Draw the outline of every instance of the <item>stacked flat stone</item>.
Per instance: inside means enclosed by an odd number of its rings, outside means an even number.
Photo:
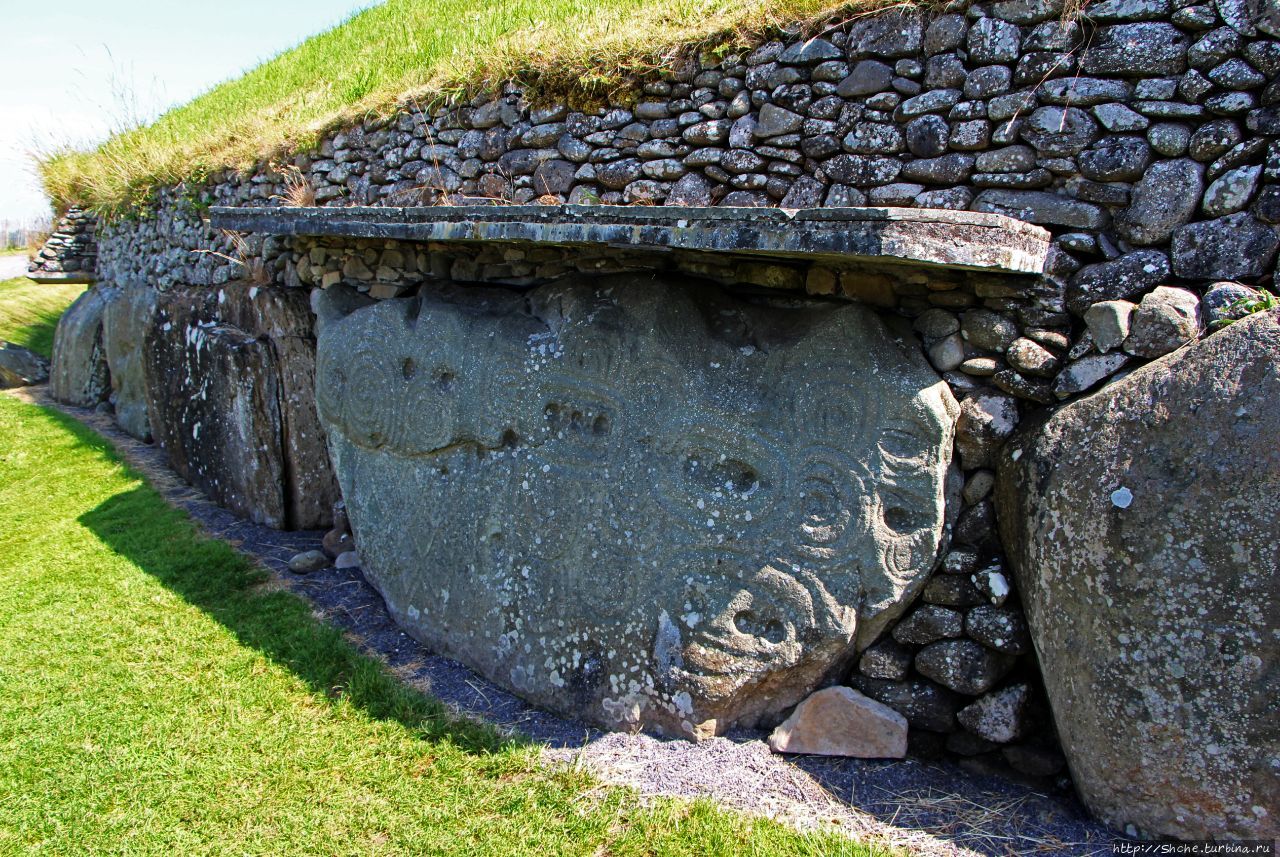
[[[639,85],[639,96],[583,113],[555,103],[530,104],[518,88],[425,113],[415,108],[346,129],[286,165],[215,175],[202,190],[160,190],[153,216],[103,227],[101,276],[120,282],[141,278],[164,290],[176,284],[212,285],[247,276],[242,257],[280,286],[328,288],[348,284],[375,299],[400,297],[442,279],[532,287],[573,272],[671,269],[750,289],[767,288],[863,301],[910,318],[928,355],[962,404],[956,447],[966,481],[954,545],[914,611],[862,657],[850,683],[907,716],[917,748],[1002,757],[1023,771],[1048,775],[1059,768],[1018,601],[1003,563],[990,496],[996,454],[1024,416],[1089,391],[1196,338],[1206,321],[1229,314],[1231,302],[1272,281],[1280,238],[1280,20],[1244,0],[1097,0],[1082,20],[1063,19],[1059,0],[1008,0],[934,14],[900,8],[861,18],[816,40],[765,43],[751,53],[698,64],[692,60]],[[1032,283],[960,273],[891,272],[814,264],[597,250],[251,237],[241,244],[211,228],[200,214],[205,205],[282,205],[300,175],[320,205],[427,205],[456,202],[830,207],[870,205],[965,209],[1006,214],[1050,228],[1056,246],[1044,278]]]
[[[90,212],[71,207],[59,220],[55,230],[29,265],[28,271],[32,276],[47,275],[59,275],[92,280],[95,273],[98,250],[96,236],[97,218]]]

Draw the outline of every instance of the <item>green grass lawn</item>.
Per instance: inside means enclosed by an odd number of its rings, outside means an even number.
[[[447,716],[441,706],[398,682],[380,662],[361,655],[333,628],[316,620],[301,598],[262,586],[263,574],[225,544],[207,538],[119,461],[105,440],[63,415],[0,394],[0,855],[445,854],[470,855],[690,855],[869,854],[848,840],[814,836],[696,804],[665,802],[645,806],[628,790],[600,787],[584,774],[540,766],[536,748]],[[14,324],[5,303],[0,302],[0,332]]]
[[[167,114],[149,126],[114,136],[93,152],[49,152],[39,168],[52,199],[115,211],[159,184],[173,184],[209,169],[240,164],[313,143],[321,129],[372,113],[384,113],[410,95],[428,101],[440,95],[490,87],[500,80],[517,79],[542,92],[597,94],[620,87],[630,74],[669,65],[673,47],[696,45],[718,48],[753,44],[785,24],[804,24],[888,4],[894,0],[469,0],[388,0]]]
[[[63,312],[85,289],[85,285],[37,285],[24,277],[0,282],[0,339],[29,349],[47,357],[51,357],[56,323]]]

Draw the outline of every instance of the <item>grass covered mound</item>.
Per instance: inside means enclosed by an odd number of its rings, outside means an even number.
[[[226,545],[207,538],[124,465],[101,438],[68,418],[0,393],[0,818],[0,854],[56,855],[293,854],[749,855],[874,853],[848,840],[801,835],[772,822],[745,819],[702,804],[663,802],[644,806],[630,791],[600,787],[584,774],[539,765],[535,748],[450,716],[440,705],[402,684],[379,662],[361,654],[296,596],[263,587],[260,571]]]
[[[85,285],[38,285],[24,277],[0,282],[0,339],[33,351],[47,358],[51,358],[55,328],[58,320],[66,309],[85,289]]]
[[[322,132],[364,115],[387,113],[410,98],[426,102],[488,88],[514,78],[543,93],[598,95],[618,88],[637,75],[669,64],[674,56],[689,49],[720,50],[750,44],[782,29],[812,33],[833,16],[889,5],[893,0],[509,0],[388,0],[159,118],[154,124],[114,136],[92,152],[65,151],[48,154],[39,165],[45,188],[55,202],[115,211],[145,198],[153,187],[178,183],[224,167],[238,166],[315,144]]]

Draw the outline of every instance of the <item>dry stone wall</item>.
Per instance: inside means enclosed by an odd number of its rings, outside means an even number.
[[[355,290],[364,302],[430,294],[448,282],[535,288],[569,275],[654,271],[709,279],[742,294],[763,291],[817,301],[854,300],[910,320],[925,352],[960,404],[954,451],[965,480],[950,547],[913,609],[860,657],[847,682],[906,716],[915,750],[1003,760],[1024,772],[1051,777],[1061,770],[1013,574],[1006,573],[991,494],[1000,450],[1025,416],[1084,394],[1196,339],[1209,323],[1237,312],[1235,301],[1273,284],[1280,218],[1280,14],[1256,0],[1099,0],[1067,19],[1055,0],[1007,0],[932,12],[898,9],[856,19],[813,40],[784,39],[714,61],[683,61],[640,85],[640,95],[590,110],[528,99],[516,86],[462,105],[404,111],[336,132],[311,152],[242,174],[217,174],[202,186],[163,189],[143,216],[100,226],[99,277],[111,284],[144,283],[163,293],[251,280],[270,292]],[[209,205],[425,205],[462,202],[812,207],[875,205],[966,209],[1007,214],[1051,229],[1055,247],[1043,277],[1027,281],[969,273],[614,250],[223,235],[202,216]]]
[[[92,213],[72,207],[59,220],[55,230],[29,265],[27,274],[32,278],[55,281],[92,281],[95,275],[97,250],[96,231],[97,219]]]

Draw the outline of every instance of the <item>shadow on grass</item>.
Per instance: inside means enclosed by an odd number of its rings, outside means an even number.
[[[6,332],[0,338],[39,354],[47,359],[51,360],[56,326],[63,312],[59,311],[40,317],[37,321],[18,327]]]
[[[260,587],[267,575],[225,544],[203,536],[186,516],[168,505],[151,487],[142,486],[113,496],[77,519],[105,544],[231,631],[241,644],[252,647],[302,680],[313,692],[333,702],[346,700],[374,719],[396,721],[425,740],[449,742],[471,753],[490,753],[523,745],[519,739],[505,738],[487,726],[452,717],[442,704],[426,697],[399,681],[384,664],[359,652],[339,631],[313,616],[308,605],[296,595]],[[114,459],[106,443],[90,433],[85,439]],[[50,415],[72,429],[71,420],[56,413]]]

